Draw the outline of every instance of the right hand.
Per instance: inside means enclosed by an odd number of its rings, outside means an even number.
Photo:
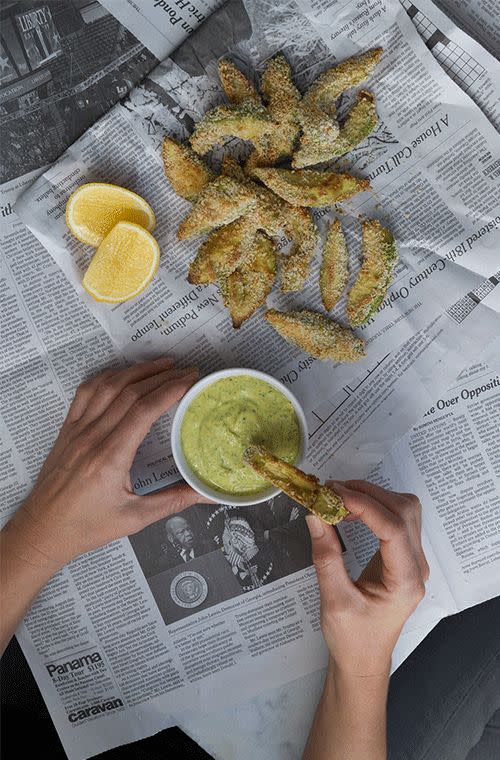
[[[405,622],[425,595],[425,583],[429,576],[429,569],[421,544],[421,504],[415,495],[391,492],[365,481],[348,481],[331,485],[342,498],[352,518],[360,520],[371,529],[380,540],[380,547],[355,583],[350,579],[344,564],[341,547],[335,530],[314,516],[307,517],[312,543],[312,555],[317,574],[320,593],[322,630],[335,668],[348,675],[366,677],[389,675],[392,652]]]

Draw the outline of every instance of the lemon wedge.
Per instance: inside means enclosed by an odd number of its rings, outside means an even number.
[[[158,243],[150,233],[138,224],[123,221],[117,223],[98,247],[86,272],[82,283],[85,290],[97,301],[118,303],[131,299],[144,290],[153,277],[158,267],[160,254]]]
[[[66,223],[73,235],[82,242],[97,248],[104,238],[118,222],[126,221],[138,224],[150,232],[156,227],[156,219],[152,208],[142,197],[125,188],[105,183],[90,183],[80,186],[70,197],[66,206]]]

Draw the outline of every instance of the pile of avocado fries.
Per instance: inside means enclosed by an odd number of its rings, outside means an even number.
[[[342,124],[337,123],[336,104],[341,93],[364,82],[373,72],[383,52],[378,48],[344,61],[321,74],[302,96],[293,82],[290,66],[281,53],[269,60],[261,78],[261,93],[230,60],[219,61],[219,76],[229,103],[209,110],[197,125],[187,145],[166,137],[162,146],[165,174],[176,192],[194,204],[177,231],[181,241],[209,233],[189,267],[188,281],[193,284],[217,283],[236,329],[265,303],[277,277],[278,257],[281,261],[281,290],[286,293],[301,291],[307,280],[319,237],[309,208],[334,205],[370,188],[368,180],[345,173],[307,168],[343,155],[365,139],[378,123],[374,94],[362,89]],[[316,359],[354,362],[366,355],[362,337],[322,313],[307,309],[285,312],[269,309],[262,315],[277,332]],[[347,297],[347,318],[352,328],[362,326],[378,310],[390,283],[398,256],[393,235],[376,220],[362,221],[363,264]],[[319,283],[323,307],[329,313],[341,297],[348,283],[348,252],[341,222],[337,219],[329,225],[322,254]],[[232,155],[225,155],[217,176],[201,158],[215,147],[235,137],[252,142],[252,151],[243,166]],[[289,254],[279,256],[274,238],[283,234],[294,242]],[[286,160],[292,168],[282,168]]]

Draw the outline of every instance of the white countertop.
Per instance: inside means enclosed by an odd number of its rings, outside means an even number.
[[[210,713],[179,723],[182,729],[217,760],[300,760],[323,684],[324,670],[320,670],[274,689],[265,691],[252,699],[243,701],[230,708],[218,713]],[[406,633],[400,637],[393,661],[394,669],[411,653],[439,621],[435,621],[426,627]]]

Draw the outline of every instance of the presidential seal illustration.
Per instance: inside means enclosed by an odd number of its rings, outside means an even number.
[[[192,570],[182,572],[175,576],[172,581],[170,587],[170,594],[173,601],[179,606],[183,608],[194,608],[202,604],[208,596],[208,586],[204,577],[200,574]]]

